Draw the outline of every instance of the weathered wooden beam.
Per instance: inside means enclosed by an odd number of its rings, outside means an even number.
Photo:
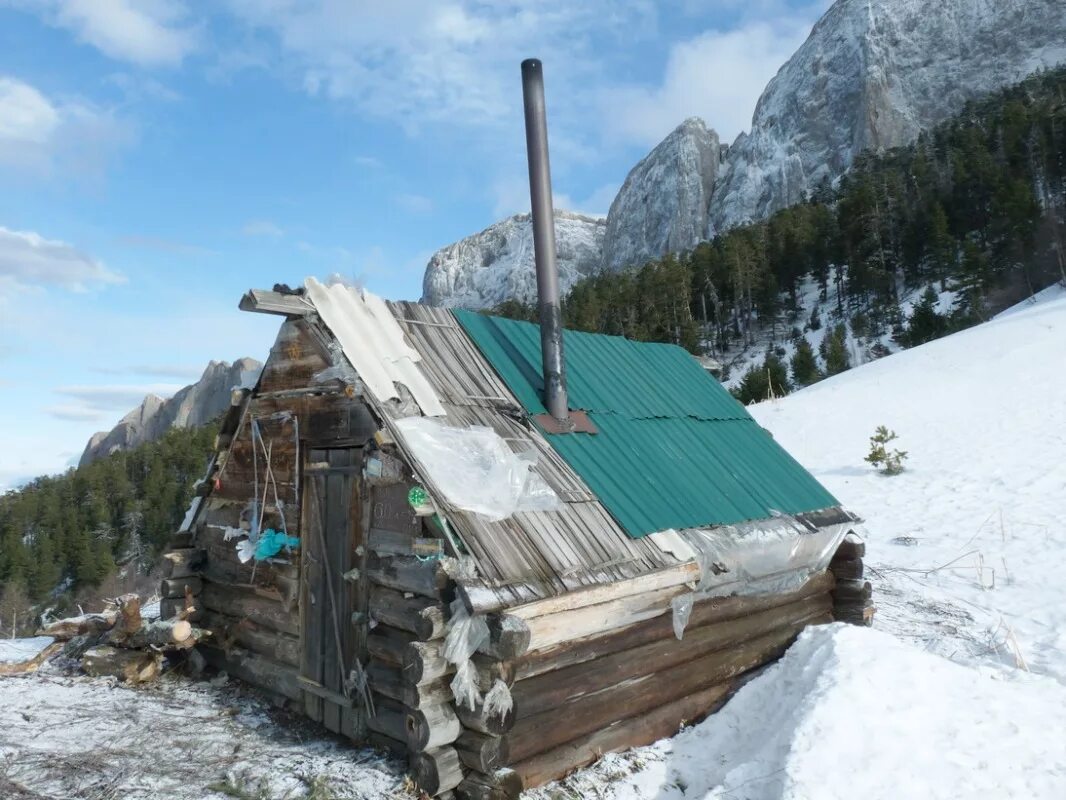
[[[373,699],[375,712],[374,716],[368,716],[367,725],[370,730],[388,737],[393,741],[402,743],[403,752],[407,752],[407,734],[406,709],[401,703],[374,692]]]
[[[486,617],[490,635],[489,640],[480,647],[478,651],[493,658],[503,661],[512,660],[525,653],[530,647],[532,634],[528,623],[523,619],[506,614],[491,614]]]
[[[183,548],[165,553],[161,560],[161,574],[164,579],[179,579],[197,575],[203,567],[206,560],[206,551],[200,548]]]
[[[464,730],[454,744],[460,758],[464,765],[481,773],[487,774],[507,764],[510,759],[508,744],[506,739],[498,736],[488,735],[470,730]]]
[[[508,734],[511,757],[517,762],[609,726],[618,719],[647,712],[661,705],[704,688],[730,680],[753,668],[780,656],[807,622],[826,621],[832,617],[828,615],[782,628],[721,652],[715,652],[653,674],[627,680],[614,686],[569,702],[565,707],[566,724],[561,726],[558,708],[528,717],[523,716],[517,701],[519,716],[514,727]]]
[[[205,612],[202,619],[202,625],[214,633],[214,643],[224,650],[234,646],[249,650],[284,664],[298,667],[300,662],[300,641],[298,637],[261,627],[248,619],[240,619],[216,612]]]
[[[839,601],[864,600],[869,599],[872,595],[872,586],[870,582],[858,580],[845,580],[837,582],[832,593],[835,600]]]
[[[600,658],[608,654],[630,649],[673,636],[672,612],[612,631],[564,641],[550,647],[532,651],[519,658],[515,665],[516,678],[521,680],[576,664]],[[829,572],[823,572],[813,577],[795,591],[781,594],[741,597],[705,598],[694,603],[686,631],[708,624],[745,617],[771,608],[787,605],[805,597],[828,593],[834,585],[834,578]]]
[[[369,612],[372,620],[411,632],[419,640],[426,641],[443,638],[446,631],[446,615],[443,603],[429,598],[414,596],[407,596],[401,592],[376,585],[371,589],[369,599]]]
[[[367,575],[371,582],[402,592],[408,592],[436,599],[440,598],[443,589],[447,586],[450,579],[444,571],[439,560],[424,562],[413,556],[396,556],[384,557],[371,554],[367,560]]]
[[[206,609],[248,619],[261,626],[296,636],[300,634],[297,614],[293,608],[286,609],[279,594],[276,598],[252,589],[240,589],[211,581],[204,580],[202,593],[198,598]]]
[[[647,745],[676,733],[681,723],[693,723],[720,707],[728,697],[733,686],[733,682],[726,682],[699,690],[689,695],[663,704],[645,713],[615,721],[604,728],[555,748],[530,757],[513,765],[514,772],[520,776],[523,788],[530,789],[560,778],[574,770],[592,763],[606,753]]]
[[[492,714],[487,713],[483,703],[476,703],[474,710],[461,703],[456,705],[456,712],[463,725],[466,729],[489,735],[499,736],[513,729],[516,723],[516,717],[515,708],[502,715],[496,713]]]
[[[371,659],[366,671],[369,684],[377,692],[394,699],[410,708],[423,708],[448,702],[453,698],[448,680],[440,679],[421,684],[414,684],[404,679],[400,667]]]
[[[671,632],[660,640],[517,682],[511,691],[516,707],[523,718],[558,708],[581,697],[627,681],[654,674],[706,657],[711,653],[723,652],[776,630],[794,628],[813,618],[827,617],[832,607],[829,595],[823,593],[744,617],[688,629],[680,641]]]
[[[854,533],[849,533],[844,538],[833,557],[836,558],[863,558],[865,555],[865,542]]]
[[[522,779],[519,773],[510,769],[499,769],[488,775],[474,772],[468,773],[465,779],[457,788],[457,796],[466,800],[517,800],[523,789]]]
[[[298,317],[305,316],[314,312],[314,306],[300,295],[288,295],[269,290],[251,289],[242,296],[238,308],[243,311],[281,315],[288,317]]]
[[[82,658],[82,666],[86,673],[92,676],[113,676],[129,683],[140,683],[152,680],[159,675],[162,657],[159,653],[119,648],[106,645],[102,645],[88,649]]]
[[[838,581],[857,580],[861,580],[864,573],[864,567],[862,559],[854,558],[834,558],[830,564],[829,569]]]
[[[404,649],[403,672],[404,679],[412,683],[419,684],[449,675],[455,671],[455,667],[445,659],[441,651],[441,642],[419,642],[413,641]]]
[[[462,732],[462,726],[450,702],[418,709],[407,708],[406,727],[408,747],[413,752],[418,752],[443,746],[454,742]]]
[[[226,653],[217,647],[201,645],[198,650],[212,666],[225,671],[230,675],[271,693],[293,700],[300,700],[302,696],[297,671],[292,667],[241,649],[232,649]]]
[[[367,548],[379,556],[402,555],[407,556],[438,557],[444,554],[443,541],[437,538],[415,537],[408,534],[376,528],[370,528]]]
[[[388,626],[379,624],[372,629],[367,637],[367,648],[370,655],[377,660],[399,667],[404,667],[408,656],[409,645],[415,640],[411,633]],[[422,680],[413,680],[415,684]]]
[[[456,749],[450,745],[412,754],[409,762],[412,776],[415,782],[423,792],[432,797],[456,787],[463,779],[463,769]]]

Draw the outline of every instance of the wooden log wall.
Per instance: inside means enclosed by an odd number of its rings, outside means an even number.
[[[515,710],[502,718],[486,715],[482,709],[457,711],[464,730],[453,745],[467,774],[456,790],[459,797],[504,800],[517,797],[520,791],[554,780],[610,751],[648,744],[676,732],[680,724],[697,720],[723,703],[741,676],[781,655],[805,625],[832,622],[834,577],[828,572],[815,576],[795,592],[771,596],[712,598],[695,603],[682,640],[675,637],[670,613],[661,614],[603,632],[561,642],[555,633],[541,638],[552,643],[496,662],[489,656],[479,656],[479,678],[485,684],[498,677],[509,683]],[[575,612],[559,603],[549,611],[556,619],[526,618],[527,631],[559,631]],[[421,669],[420,677],[437,676],[442,669],[426,646],[418,650],[413,642],[406,645],[408,655]],[[583,609],[580,617],[613,612],[619,603],[606,596],[610,609]],[[503,631],[515,622],[502,615],[494,628]],[[641,608],[652,603],[646,598],[636,601]],[[502,631],[498,641],[508,641]]]
[[[850,532],[843,541],[831,561],[829,569],[836,578],[836,583],[833,593],[833,613],[836,620],[862,626],[871,626],[876,609],[872,601],[872,584],[863,580],[864,572],[863,558],[865,554],[865,543],[854,534]]]

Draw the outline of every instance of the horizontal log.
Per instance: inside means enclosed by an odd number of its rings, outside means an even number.
[[[872,596],[872,586],[870,582],[858,580],[837,581],[833,591],[833,596],[835,600],[867,599]]]
[[[398,758],[405,758],[408,752],[406,741],[402,741],[376,731],[372,730],[367,733],[366,740],[370,746],[387,752]]]
[[[428,641],[444,637],[446,630],[446,615],[443,603],[426,597],[408,596],[401,592],[380,586],[373,586],[370,591],[369,602],[369,610],[371,618],[379,622],[411,632],[419,640]]]
[[[494,771],[492,774],[468,773],[465,779],[457,788],[457,796],[466,800],[517,800],[522,791],[522,778],[515,770],[505,768]]]
[[[385,557],[369,554],[367,561],[367,577],[373,583],[403,592],[409,592],[423,596],[438,599],[442,596],[442,590],[447,586],[450,579],[444,571],[439,560],[424,562],[413,556],[395,556]]]
[[[551,647],[529,652],[515,662],[515,673],[517,681],[602,657],[608,654],[630,649],[674,635],[672,613],[633,624],[621,629],[597,634],[560,643]],[[833,576],[826,571],[813,577],[795,591],[780,594],[707,598],[694,603],[686,630],[722,621],[744,617],[771,608],[787,605],[805,597],[827,593],[834,584]]]
[[[206,609],[248,619],[260,626],[297,636],[299,635],[299,621],[295,608],[286,609],[280,599],[251,588],[240,588],[232,587],[205,580],[200,598]]]
[[[61,619],[47,624],[36,631],[34,636],[49,636],[59,641],[66,641],[77,636],[100,633],[109,630],[114,626],[119,615],[117,609],[109,609],[100,613],[83,615]]]
[[[88,649],[82,657],[82,667],[87,674],[94,677],[112,676],[129,683],[143,683],[157,678],[160,672],[162,656],[154,652],[131,650],[102,645]]]
[[[186,598],[163,598],[160,602],[160,617],[164,620],[179,618],[194,622],[198,622],[203,619],[204,611],[203,601],[198,597],[193,597],[191,606]]]
[[[235,646],[251,651],[287,665],[299,667],[301,655],[300,642],[298,637],[264,628],[247,619],[240,619],[216,612],[205,612],[201,624],[213,632],[216,645],[225,650]]]
[[[507,614],[492,614],[485,616],[490,634],[489,640],[479,647],[479,652],[483,653],[492,658],[503,661],[511,660],[525,653],[530,647],[532,634],[528,623],[523,619]]]
[[[457,752],[454,747],[445,746],[436,749],[413,753],[410,758],[411,775],[421,790],[431,797],[456,787],[463,779],[463,769]]]
[[[854,533],[850,533],[845,536],[834,555],[834,558],[864,558],[866,549],[865,542]]]
[[[407,732],[406,709],[401,703],[374,692],[373,699],[375,713],[367,717],[367,725],[370,730],[388,737],[393,741],[402,743],[402,752],[407,753]]]
[[[724,651],[715,652],[653,674],[631,679],[534,716],[524,717],[519,707],[519,717],[513,729],[508,735],[511,757],[517,762],[607,727],[617,719],[647,712],[661,705],[704,688],[727,681],[780,656],[806,624],[832,619],[829,615],[795,623]]]
[[[463,704],[457,704],[456,712],[463,725],[466,729],[489,735],[501,735],[511,730],[515,726],[516,720],[515,708],[503,715],[497,713],[491,714],[487,713],[483,703],[478,702],[473,709]]]
[[[438,557],[444,554],[443,541],[439,539],[426,537],[415,537],[408,534],[379,528],[370,528],[367,546],[370,551],[382,556],[395,555],[430,557]]]
[[[442,653],[442,642],[421,642],[413,641],[405,648],[403,664],[403,678],[411,683],[420,684],[440,678],[455,672],[455,667],[445,659]]]
[[[514,772],[521,776],[523,789],[530,789],[561,778],[574,770],[592,763],[606,753],[647,745],[675,734],[682,722],[692,724],[721,706],[728,698],[734,684],[726,682],[699,690],[689,695],[666,703],[648,712],[616,721],[602,729],[578,738],[561,746],[530,757],[513,765]]]
[[[835,558],[830,564],[829,569],[838,581],[853,580],[859,580],[863,577],[864,571],[863,560],[856,558],[841,559]]]
[[[512,689],[512,696],[520,715],[526,717],[554,709],[583,696],[626,681],[655,673],[705,657],[710,653],[723,651],[771,632],[800,625],[811,618],[827,616],[831,609],[830,597],[824,593],[800,599],[787,605],[769,609],[744,617],[687,629],[680,641],[671,632],[660,640],[517,682]]]
[[[164,598],[175,598],[184,597],[187,591],[191,592],[193,596],[198,596],[202,591],[203,586],[201,578],[194,576],[171,579],[165,579],[161,581],[161,593]]]
[[[401,668],[372,659],[366,670],[368,682],[374,691],[396,700],[410,708],[422,708],[452,701],[452,694],[448,681],[444,679],[440,679],[419,685],[411,683],[403,678]]]
[[[490,773],[498,768],[506,765],[510,759],[508,744],[506,739],[499,736],[488,735],[470,730],[464,730],[454,744],[460,759],[464,765],[481,773]]]
[[[164,554],[161,560],[161,576],[165,579],[173,579],[184,578],[197,575],[204,565],[206,558],[206,551],[201,548],[184,548],[177,550],[173,550]]]
[[[413,753],[436,748],[454,742],[462,732],[462,726],[450,702],[418,709],[407,708],[406,727],[408,747]]]
[[[143,625],[135,630],[131,631],[120,630],[118,626],[110,631],[107,637],[108,644],[131,649],[141,649],[153,647],[165,650],[187,649],[192,647],[209,634],[205,630],[195,629],[188,621],[172,619],[158,621]]]
[[[367,646],[369,654],[374,658],[385,663],[401,667],[405,666],[408,653],[408,647],[414,640],[413,634],[385,625],[378,625],[373,627],[367,637]],[[420,680],[411,680],[415,683],[423,682]]]
[[[213,646],[200,646],[198,650],[210,665],[254,686],[276,695],[295,701],[301,700],[302,696],[297,670],[290,666],[242,649],[232,649],[227,652]]]

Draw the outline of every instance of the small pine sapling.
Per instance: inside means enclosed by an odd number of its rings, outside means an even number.
[[[896,433],[881,425],[876,428],[875,433],[870,439],[870,451],[864,460],[872,465],[879,468],[883,474],[891,476],[900,474],[904,469],[903,463],[908,455],[906,451],[896,450],[888,451],[887,445],[898,438]]]

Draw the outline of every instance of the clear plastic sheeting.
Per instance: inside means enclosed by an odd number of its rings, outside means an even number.
[[[393,422],[398,431],[437,489],[452,506],[480,514],[493,521],[501,520],[519,512],[560,510],[561,501],[544,479],[532,469],[537,457],[531,453],[514,453],[505,440],[490,428],[479,426],[464,428],[452,427],[425,417],[410,417]]]
[[[331,366],[313,374],[312,382],[318,384],[326,383],[337,380],[345,384],[357,387],[356,394],[361,387],[361,383],[357,372],[348,361],[340,345],[332,341],[329,346]]]
[[[482,700],[476,668],[471,661],[473,655],[481,645],[489,639],[490,633],[485,619],[481,616],[471,616],[462,601],[458,599],[451,604],[451,616],[442,652],[445,659],[456,666],[456,673],[450,686],[457,705],[465,705],[473,711]]]
[[[484,701],[484,709],[486,717],[496,717],[503,719],[514,707],[513,698],[507,685],[502,680],[497,678],[485,696]]]
[[[813,529],[793,517],[778,515],[772,519],[711,529],[689,529],[679,533],[692,550],[700,568],[700,579],[693,592],[672,599],[674,631],[678,639],[682,638],[694,602],[704,598],[737,595],[752,595],[785,593],[800,588],[812,575],[825,570],[844,537],[855,526],[851,522]]]

